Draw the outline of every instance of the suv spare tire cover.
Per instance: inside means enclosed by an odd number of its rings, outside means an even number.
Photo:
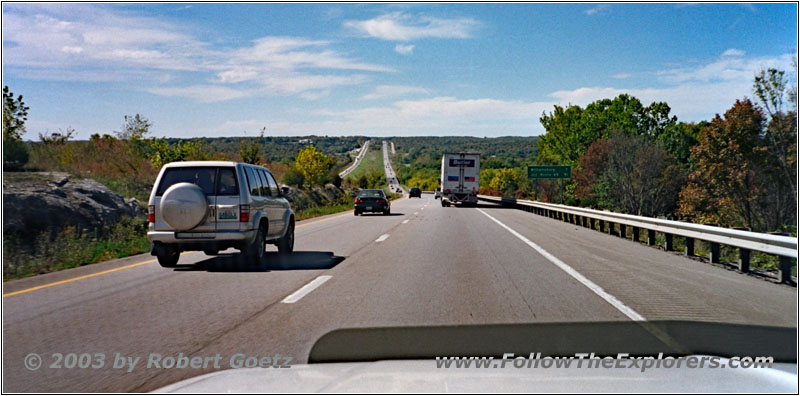
[[[160,204],[160,210],[163,218],[168,225],[176,230],[189,230],[195,227],[204,221],[208,210],[208,204],[204,193],[201,188],[194,184],[184,182],[175,184],[169,187],[163,194]]]

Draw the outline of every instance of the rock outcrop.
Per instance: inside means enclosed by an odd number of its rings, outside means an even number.
[[[113,192],[103,185],[92,179],[83,179],[74,177],[66,173],[56,172],[10,172],[3,175],[3,231],[5,235],[13,235],[23,237],[32,237],[42,233],[55,231],[68,226],[90,229],[98,229],[112,225],[123,216],[145,216],[135,199],[127,200],[122,196]]]

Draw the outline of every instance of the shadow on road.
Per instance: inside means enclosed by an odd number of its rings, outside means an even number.
[[[267,252],[265,264],[255,265],[249,263],[243,255],[237,253],[223,254],[200,261],[195,264],[180,265],[176,266],[175,271],[196,271],[219,272],[264,272],[280,270],[323,270],[332,268],[344,261],[345,257],[337,256],[330,252],[298,251],[286,256],[282,255],[276,252]]]
[[[377,213],[364,213],[360,214],[360,216],[367,217],[371,217],[375,216],[379,217],[390,216],[402,216],[406,215],[403,213],[399,213],[393,212],[387,215],[381,214],[383,213],[379,213],[375,212]]]

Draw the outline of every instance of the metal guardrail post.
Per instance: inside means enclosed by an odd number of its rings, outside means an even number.
[[[590,223],[590,227],[593,231],[595,229],[596,221],[594,218],[591,218],[589,219]]]
[[[747,273],[750,269],[750,265],[751,251],[747,249],[741,248],[739,250],[738,270],[743,273]]]
[[[691,257],[691,256],[695,256],[695,239],[693,238],[687,238],[689,237],[685,238],[685,255]]]
[[[738,270],[743,273],[748,273],[750,270],[751,250],[743,248],[739,248]],[[736,227],[733,229],[744,231],[750,231],[750,228],[746,227]]]
[[[640,228],[638,227],[632,227],[632,240],[636,242],[640,242]]]
[[[624,238],[625,240],[627,237],[627,232],[626,225],[621,223],[619,225],[620,233],[620,237]]]
[[[710,248],[709,259],[711,263],[719,263],[720,261],[720,247],[719,243],[710,242]],[[716,226],[719,224],[709,224],[708,223],[704,224],[704,225],[717,227]]]
[[[673,242],[673,235],[668,233],[664,233],[665,239],[665,243],[664,247],[665,251],[672,251],[674,247]]]
[[[656,234],[654,230],[647,230],[648,234],[647,239],[647,244],[651,246],[655,245],[656,243]]]
[[[599,222],[599,230],[600,232],[605,233],[605,221],[601,219],[602,220],[598,220]]]
[[[789,257],[781,256],[779,257],[778,280],[779,283],[792,284],[793,282],[791,279],[791,260]]]
[[[791,277],[791,258],[784,256],[779,256],[778,270],[777,279],[779,283],[789,284],[793,284]],[[788,236],[788,233],[775,232],[771,232],[770,235]]]
[[[608,234],[611,235],[616,235],[615,223],[609,221],[608,224]]]

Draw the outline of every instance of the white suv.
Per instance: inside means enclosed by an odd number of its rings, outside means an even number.
[[[214,161],[172,162],[163,166],[157,178],[150,196],[148,206],[149,227],[147,236],[151,244],[151,252],[163,267],[175,267],[181,251],[201,250],[210,255],[232,247],[240,250],[252,264],[264,263],[266,243],[276,244],[280,253],[288,254],[293,251],[295,218],[289,202],[293,199],[289,187],[279,187],[270,171],[263,167],[243,163]]]

